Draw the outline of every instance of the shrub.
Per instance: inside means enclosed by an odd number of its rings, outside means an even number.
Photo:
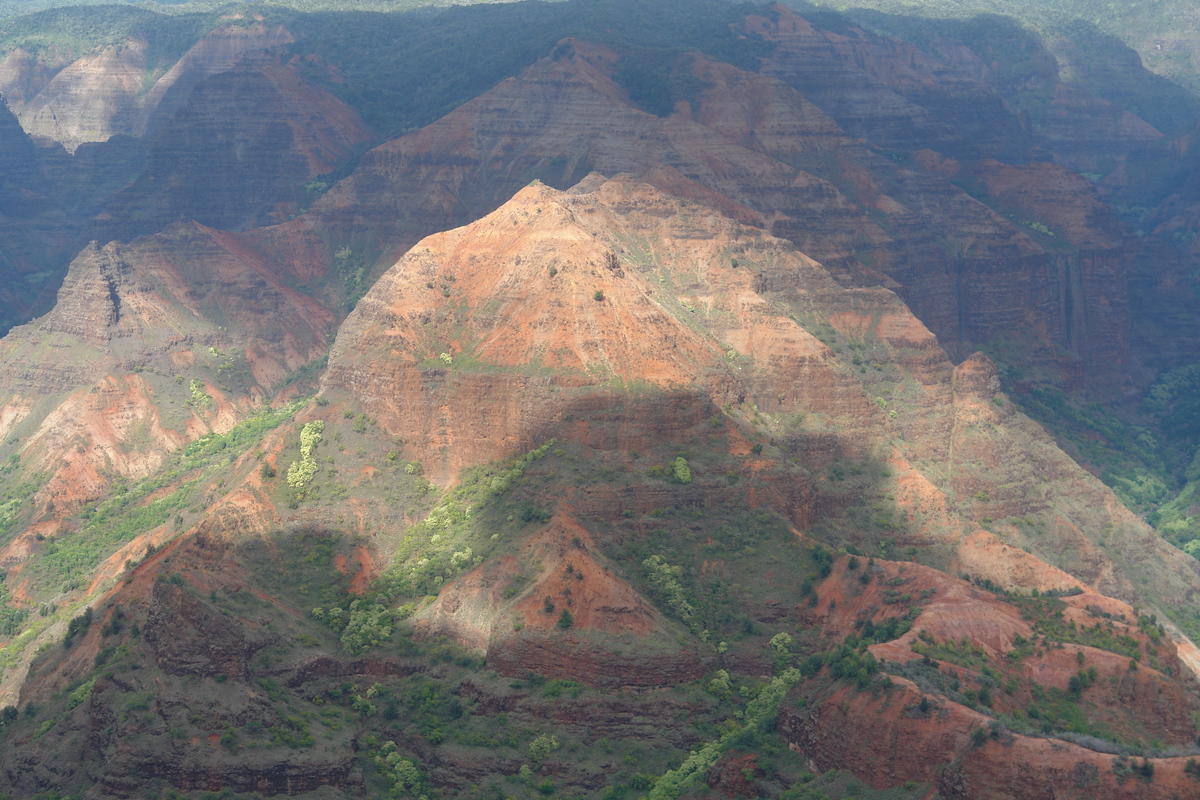
[[[793,642],[793,637],[786,632],[780,632],[771,638],[769,643],[771,648],[777,652],[782,653],[787,652],[788,648]]]
[[[321,440],[324,427],[323,421],[318,420],[304,424],[300,432],[300,447],[301,457],[300,461],[293,462],[288,469],[287,480],[289,486],[295,489],[303,489],[313,478],[318,468],[315,458],[315,449]]]
[[[83,613],[71,619],[68,625],[67,632],[63,642],[65,648],[69,648],[73,642],[73,638],[77,635],[81,635],[86,632],[93,620],[93,612],[91,606],[85,608]]]
[[[664,596],[667,604],[682,620],[689,620],[694,614],[694,608],[688,600],[684,589],[679,580],[682,576],[684,569],[680,566],[672,566],[659,555],[653,555],[641,562],[647,573],[650,581]]]
[[[74,690],[69,696],[67,702],[67,709],[71,710],[82,704],[91,698],[96,680],[94,675],[92,679],[86,682]]]
[[[675,459],[671,465],[673,480],[681,484],[690,484],[692,481],[692,474],[687,461],[681,456]]]
[[[529,747],[529,756],[532,761],[539,763],[560,747],[560,745],[556,737],[552,735],[542,734],[533,740]]]
[[[351,603],[346,624],[342,633],[341,642],[345,651],[356,654],[362,650],[380,646],[391,638],[394,625],[394,616],[388,609],[378,604],[367,605],[360,600],[356,600]]]
[[[422,775],[414,762],[401,757],[394,741],[387,741],[373,760],[379,769],[390,781],[393,795],[415,794],[422,787],[423,781]]]

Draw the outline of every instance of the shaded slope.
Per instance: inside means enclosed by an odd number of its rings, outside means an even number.
[[[1159,541],[998,394],[995,368],[981,355],[953,367],[929,332],[888,289],[844,287],[788,242],[631,178],[592,175],[569,193],[533,183],[483,220],[423,240],[376,284],[341,327],[318,400],[251,446],[241,441],[202,474],[201,513],[131,544],[121,579],[96,584],[95,622],[43,654],[19,692],[36,710],[5,727],[4,781],[18,793],[49,785],[131,797],[151,786],[320,796],[389,790],[391,778],[376,766],[390,740],[428,790],[454,796],[529,767],[523,794],[545,781],[588,795],[664,773],[704,747],[737,754],[713,723],[735,712],[759,721],[762,676],[778,672],[779,735],[825,769],[849,768],[876,789],[936,780],[966,798],[1021,779],[1023,767],[986,743],[990,721],[1016,726],[1048,702],[1075,721],[1044,731],[1062,738],[1080,727],[1125,742],[1153,733],[1175,744],[1195,739],[1186,669],[1195,650],[1106,593],[1169,609],[1196,586],[1190,560]],[[1103,763],[1095,752],[1018,727],[1008,740],[1018,752],[1067,751],[1064,760]],[[837,742],[868,724],[895,733],[877,757]],[[942,775],[901,764],[900,741],[962,766]],[[800,780],[799,765],[786,761],[751,780],[771,797]],[[605,761],[602,742],[643,737],[656,747],[615,764]],[[1074,643],[1100,677],[1073,699],[1066,696],[1079,665]],[[1156,760],[1166,788],[1184,780],[1182,758]],[[1019,590],[1011,596],[975,588],[945,571]],[[1101,797],[1132,797],[1141,785],[1112,780]],[[550,731],[576,748],[571,757],[535,740]],[[187,696],[212,698],[210,714],[194,715]],[[1029,597],[1030,590],[1072,592],[1068,601]],[[47,641],[61,634],[63,621],[38,629]],[[942,664],[921,672],[923,646]],[[861,555],[832,555],[831,544]]]
[[[631,107],[608,73],[618,67],[615,54],[576,42],[431,126],[371,151],[353,176],[330,191],[294,229],[315,226],[370,260],[379,252],[399,253],[429,229],[460,224],[486,212],[533,176],[564,187],[591,167],[610,174],[629,170],[676,193],[713,204],[712,191],[757,212],[776,235],[785,236],[835,271],[841,281],[894,286],[946,346],[954,350],[1005,335],[1025,340],[1034,360],[1096,384],[1122,385],[1115,371],[1127,360],[1125,309],[1099,301],[1100,295],[1123,292],[1125,254],[1109,237],[1084,236],[1061,242],[1016,225],[917,160],[906,170],[849,138],[822,112],[784,84],[699,59],[676,68],[701,78],[708,88],[665,120]],[[1077,185],[1070,203],[1095,202]]]
[[[1134,585],[1124,573],[1154,551],[1156,590],[1163,602],[1189,589],[1197,573],[1188,558],[1166,546],[997,394],[996,369],[980,355],[953,369],[927,330],[887,290],[841,289],[817,263],[699,206],[689,207],[629,180],[588,181],[566,196],[535,184],[478,224],[431,238],[407,254],[367,295],[341,329],[325,380],[330,391],[347,392],[438,479],[449,479],[465,466],[529,450],[546,436],[581,436],[594,447],[625,449],[670,431],[640,432],[635,420],[607,433],[566,420],[574,405],[601,410],[613,393],[644,385],[647,391],[698,393],[714,408],[743,409],[786,458],[798,459],[813,476],[835,459],[881,458],[894,469],[901,543],[932,547],[955,542],[951,562],[999,583],[1065,589],[1063,573],[1020,570],[1024,554],[979,528],[977,520],[1007,520],[995,530],[1104,591],[1133,599]],[[839,455],[816,455],[817,431],[823,431]],[[817,521],[793,508],[792,522],[803,529]],[[840,360],[860,347],[862,371]],[[1086,532],[1107,529],[1122,532],[1107,539]],[[824,333],[834,350],[804,327]]]

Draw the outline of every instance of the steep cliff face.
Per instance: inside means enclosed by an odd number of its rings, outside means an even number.
[[[1120,388],[1119,366],[1127,361],[1127,310],[1100,297],[1107,291],[1120,296],[1126,259],[1078,255],[1082,247],[1006,218],[1004,198],[973,197],[952,182],[957,171],[916,155],[903,167],[851,138],[853,108],[832,117],[765,68],[760,76],[696,58],[687,67],[706,87],[665,120],[632,107],[612,77],[616,55],[576,41],[429,127],[369,152],[354,174],[317,202],[304,220],[363,253],[400,253],[424,233],[474,219],[535,176],[562,188],[591,168],[610,174],[632,172],[665,189],[764,223],[832,270],[843,283],[892,286],[952,353],[965,356],[973,345],[1001,336],[1027,341],[1031,356],[1072,380]],[[1028,178],[1029,192],[1073,194],[1072,206],[1096,205],[1094,191],[1064,175],[1032,171]],[[858,109],[887,109],[886,95],[913,83],[917,77],[882,72],[864,85]],[[989,91],[961,76],[951,82],[943,70],[920,75],[924,85],[965,91],[963,103]],[[871,39],[873,63],[892,63],[896,54]],[[904,104],[893,112],[908,125],[916,111]],[[780,14],[792,27],[809,25],[788,12]],[[953,150],[930,134],[921,141]],[[820,87],[799,86],[821,98]],[[809,60],[826,51],[813,47]]]
[[[41,160],[37,151],[7,106],[0,104],[0,276],[0,326],[6,329],[46,305],[51,288],[53,272],[45,267],[66,256],[67,247],[79,229],[78,222],[67,217],[55,204],[53,187],[40,170]]]
[[[836,31],[817,27],[789,8],[775,4],[769,17],[751,16],[746,19],[747,30],[777,45],[760,72],[791,85],[836,119],[846,131],[879,146],[911,151],[926,146],[955,156],[997,152],[1018,153],[1031,142],[1017,120],[1005,107],[998,93],[968,73],[933,59],[909,43],[873,34],[859,28],[845,28]]]
[[[696,89],[665,118],[638,109],[618,81],[619,55],[577,39],[431,126],[377,148],[298,219],[237,234],[182,221],[147,239],[88,246],[73,262],[53,312],[0,341],[0,637],[0,703],[27,710],[0,718],[0,790],[23,796],[49,789],[129,798],[175,790],[340,797],[405,792],[459,797],[507,781],[519,795],[641,792],[695,755],[724,748],[699,778],[712,792],[781,795],[817,771],[849,770],[877,790],[968,798],[1062,796],[1116,798],[1186,794],[1196,768],[1155,748],[1195,742],[1197,649],[1154,613],[1191,622],[1200,579],[1196,561],[1167,545],[1008,401],[993,363],[969,345],[1007,336],[1033,354],[1036,377],[1119,390],[1136,359],[1126,265],[1153,248],[1133,245],[1090,182],[1056,163],[996,160],[1037,140],[1004,105],[993,66],[944,42],[942,61],[911,45],[777,10],[745,24],[777,45],[761,74],[696,57],[673,62],[671,77]],[[188,91],[168,121],[146,122],[151,166],[93,223],[125,234],[184,212],[229,227],[301,207],[287,192],[332,168],[367,137],[349,108],[301,79],[322,64],[245,55],[234,32],[193,67],[218,71],[189,87],[185,70],[154,100],[162,110]],[[314,295],[353,301],[378,254],[386,272],[354,308],[327,349],[338,315]],[[289,404],[288,381],[329,351],[317,398]],[[1149,755],[1158,772],[1101,751],[1116,742]],[[794,680],[778,711],[751,721]],[[13,61],[26,87],[43,80]]]
[[[185,444],[215,431],[225,433],[253,412],[287,375],[323,354],[334,317],[325,307],[287,287],[268,260],[228,234],[183,222],[166,233],[124,245],[90,246],[73,262],[53,313],[10,332],[2,344],[3,437],[12,449],[9,490],[2,558],[14,593],[28,603],[60,592],[55,574],[75,573],[69,592],[91,591],[92,570],[111,554],[86,543],[98,534],[75,515],[106,497],[112,489],[152,478]],[[88,574],[64,563],[46,567],[55,550],[41,543],[57,536],[66,548],[84,547]],[[110,544],[113,551],[132,537],[125,535]]]
[[[158,230],[180,217],[232,231],[253,223],[281,222],[308,198],[303,185],[331,171],[348,155],[371,138],[358,117],[345,104],[300,77],[301,63],[264,55],[245,57],[240,63],[190,87],[187,101],[147,143],[146,162],[137,179],[105,203],[102,212],[92,221],[92,234],[102,240]]]
[[[293,41],[284,29],[257,23],[246,26],[231,24],[220,26],[201,39],[169,70],[147,85],[157,66],[146,62],[147,42],[135,39],[83,58],[57,70],[53,77],[39,86],[51,67],[32,63],[29,54],[19,50],[7,55],[0,77],[0,88],[30,136],[59,143],[72,154],[84,142],[104,142],[118,133],[141,137],[161,126],[185,102],[195,86],[209,76],[231,69],[242,55]]]
[[[305,236],[312,228],[366,264],[385,265],[425,235],[471,221],[495,208],[533,177],[565,189],[593,168],[608,174],[629,172],[748,220],[758,219],[836,272],[841,282],[894,287],[957,359],[996,337],[1011,337],[1061,381],[1124,391],[1120,369],[1129,361],[1128,308],[1103,301],[1103,294],[1120,296],[1130,255],[1108,259],[1039,232],[1045,221],[1007,219],[1003,199],[968,194],[944,171],[928,169],[915,153],[933,150],[962,159],[968,169],[978,157],[1000,154],[1008,161],[1025,159],[1038,138],[1004,102],[1002,91],[1016,92],[963,44],[925,50],[823,17],[823,28],[782,7],[740,23],[745,35],[769,41],[773,53],[756,74],[696,57],[673,64],[674,78],[699,88],[666,119],[640,111],[613,77],[623,67],[617,53],[576,40],[442,120],[367,154],[353,177],[332,190],[283,235]],[[207,36],[145,95],[132,135],[157,133],[139,178],[99,209],[91,234],[100,239],[145,234],[183,214],[215,227],[237,228],[292,216],[308,199],[301,186],[330,169],[368,139],[361,123],[344,105],[298,78],[299,66],[261,57],[233,70],[237,57],[288,41],[286,31],[257,26],[223,26]],[[1029,174],[1031,191],[1062,192],[1060,176]],[[1069,101],[1056,118],[1075,120]],[[1052,69],[1039,80],[1058,86]],[[133,45],[119,55],[135,59]]]
[[[741,421],[752,417],[785,458],[821,471],[839,459],[881,459],[890,466],[901,530],[896,543],[954,555],[938,564],[1007,585],[1046,590],[1070,588],[1070,574],[1101,591],[1136,601],[1149,557],[1158,598],[1183,600],[1198,576],[1193,561],[1164,544],[1000,395],[995,367],[978,354],[953,369],[931,335],[886,289],[841,289],[820,265],[761,233],[628,180],[591,177],[567,195],[536,184],[475,225],[426,239],[382,278],[343,325],[331,354],[325,385],[333,396],[351,396],[440,481],[452,480],[465,466],[527,452],[548,436],[581,437],[593,447],[624,449],[675,435],[649,418],[624,416],[623,386],[645,385],[651,392],[697,394]],[[831,509],[845,503],[835,486],[807,485],[805,503],[778,506],[801,529],[814,524],[813,507]],[[582,429],[574,418],[585,407],[590,417],[615,415],[616,430]],[[1021,547],[1067,571],[1043,571]],[[863,369],[846,368],[841,349],[848,345]],[[1044,521],[1046,527],[1023,527],[1027,515]],[[827,344],[811,334],[828,330]],[[1110,538],[1088,532],[1121,531]],[[606,514],[600,501],[589,512]]]
[[[31,136],[57,142],[71,153],[81,142],[105,140],[115,133],[132,131],[138,111],[137,98],[146,75],[145,51],[147,46],[144,41],[129,41],[122,47],[109,47],[98,54],[81,59],[63,68],[35,95],[25,102],[14,104],[23,127]]]
[[[293,41],[285,29],[258,24],[225,24],[208,33],[173,64],[152,63],[164,43],[134,39],[65,65],[57,48],[11,51],[0,65],[0,91],[21,125],[4,121],[4,197],[0,202],[0,269],[11,276],[0,293],[0,325],[5,328],[48,310],[69,262],[91,238],[103,242],[155,233],[184,216],[232,229],[255,219],[264,221],[288,215],[305,199],[304,184],[331,169],[366,137],[358,117],[327,94],[313,89],[298,78],[295,67],[264,61],[202,95],[190,113],[181,113],[196,87],[209,78],[232,70],[243,56]],[[155,137],[167,121],[182,117],[170,133]]]
[[[24,48],[15,48],[0,61],[0,90],[9,106],[23,107],[39,93],[54,76],[60,70],[70,62],[60,57],[52,57],[46,53],[34,53]]]
[[[93,243],[73,261],[54,310],[44,318],[15,330],[4,341],[5,385],[10,391],[50,393],[74,388],[70,380],[57,380],[56,375],[94,376],[118,366],[187,367],[188,359],[179,353],[199,346],[234,349],[241,352],[256,384],[267,387],[293,369],[319,355],[333,317],[315,301],[285,286],[275,264],[234,236],[193,223],[181,223],[161,234],[124,245],[116,242],[100,247]]]
[[[144,136],[157,130],[185,104],[196,86],[209,77],[233,69],[246,54],[290,43],[295,40],[285,28],[253,22],[249,24],[230,24],[219,26],[199,40],[147,90],[141,105],[141,112],[129,134],[136,136]]]
[[[17,721],[1,779],[18,792],[38,785],[95,786],[128,797],[159,781],[181,790],[229,788],[266,793],[366,792],[383,779],[356,764],[353,741],[390,741],[447,793],[516,772],[546,730],[589,749],[598,738],[659,737],[664,759],[705,745],[702,723],[757,695],[758,677],[826,650],[780,709],[778,735],[822,770],[847,768],[877,788],[934,780],[967,798],[1026,780],[1000,747],[1056,752],[1099,769],[1112,758],[1062,741],[989,731],[993,715],[1074,714],[1104,735],[1185,743],[1195,738],[1188,644],[1111,596],[1175,611],[1189,604],[1200,576],[1001,396],[995,367],[981,354],[952,365],[933,335],[889,289],[841,286],[822,264],[765,231],[632,178],[591,175],[567,193],[535,182],[479,222],[424,239],[379,279],[340,328],[317,401],[261,439],[207,437],[158,484],[139,484],[135,508],[185,498],[131,531],[137,536],[97,555],[98,621],[40,658],[24,682],[6,673],[9,689],[52,715]],[[254,319],[239,347],[283,361],[324,330],[292,328],[316,312],[278,283],[284,264],[304,265],[313,253],[275,253],[268,234],[233,235],[187,224],[167,236],[90,250],[76,265],[54,315],[10,341],[75,342],[100,356],[121,355],[184,320]],[[47,437],[70,429],[62,418],[29,437],[21,468],[39,469],[41,454],[75,465],[30,496],[35,508],[66,507],[99,449],[92,439],[75,456]],[[4,552],[13,594],[38,599],[38,580],[78,533],[30,525]],[[114,440],[140,416],[116,408],[124,391],[158,391],[151,369],[122,382],[110,377],[54,413],[75,418],[107,401]],[[616,765],[571,764],[548,750],[537,765],[559,785],[599,791]],[[224,338],[189,349],[169,343],[160,362],[201,366],[208,348],[228,353]],[[217,405],[193,416],[217,429],[235,395],[185,381]],[[41,411],[15,397],[0,417],[24,438]],[[867,674],[838,683],[837,663],[869,654],[891,683]],[[168,271],[170,239],[193,242],[189,261]],[[209,717],[189,714],[197,690],[215,697]],[[998,194],[1021,182],[988,172]],[[858,549],[859,557],[831,556],[827,544]],[[171,435],[165,422],[149,422],[147,436]],[[1064,211],[1064,225],[1084,235],[1084,223]],[[929,757],[914,767],[902,741]],[[512,719],[530,733],[502,739]],[[886,740],[854,738],[869,724]],[[1185,765],[1158,759],[1165,777]],[[676,687],[701,678],[702,694]],[[48,765],[34,751],[64,754]],[[932,772],[938,760],[963,767]]]

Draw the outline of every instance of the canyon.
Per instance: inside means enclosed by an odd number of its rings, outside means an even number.
[[[2,55],[0,235],[7,334],[0,341],[0,791],[13,797],[392,796],[434,797],[1169,798],[1196,791],[1200,564],[1184,541],[1164,535],[1064,420],[1098,420],[1094,440],[1115,449],[1148,409],[1197,358],[1188,182],[1163,189],[1163,167],[1186,172],[1191,132],[1105,88],[1032,31],[999,25],[980,38],[948,25],[935,40],[871,28],[824,10],[697,4],[695,44],[659,50],[573,22],[529,29],[548,46],[471,97],[445,95],[444,113],[394,138],[379,126],[370,83],[401,79],[355,68],[361,51],[313,52],[311,21],[275,13],[216,19],[167,48],[142,31],[79,56],[21,45]],[[463,25],[523,12],[516,7],[432,12]],[[590,10],[616,29],[643,23],[618,0]],[[1140,61],[1114,61],[1131,86],[1153,83]],[[1195,443],[1181,436],[1170,458],[1191,460]],[[1147,204],[1138,230],[1128,209]]]

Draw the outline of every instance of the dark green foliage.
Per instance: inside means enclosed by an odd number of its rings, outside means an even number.
[[[521,521],[528,523],[545,523],[549,521],[552,516],[551,510],[541,508],[533,505],[525,505],[521,510]]]
[[[1093,666],[1085,670],[1080,670],[1076,674],[1071,676],[1068,683],[1068,696],[1074,699],[1078,699],[1084,690],[1090,687],[1095,682],[1097,675],[1097,669]]]
[[[808,772],[801,772],[788,789],[778,796],[783,800],[915,800],[927,796],[929,789],[928,784],[921,784],[911,781],[882,790],[873,790],[849,771],[839,770],[830,770],[818,776]]]
[[[874,677],[879,671],[879,665],[873,654],[863,648],[858,650],[844,643],[833,651],[825,655],[824,664],[828,668],[830,676],[836,679],[852,679],[861,690],[870,686]]]
[[[423,735],[435,745],[445,738],[444,727],[460,719],[465,711],[461,702],[444,683],[417,675],[409,679],[400,689],[401,695],[399,699],[400,704],[409,711],[410,717],[420,725]]]
[[[357,303],[370,287],[370,272],[371,260],[355,254],[349,247],[343,247],[334,252],[334,267],[337,274],[343,281],[343,289],[347,312],[353,310]]]
[[[1129,635],[1116,633],[1111,622],[1104,624],[1097,622],[1091,627],[1081,626],[1065,618],[1062,612],[1065,605],[1062,601],[1051,597],[1035,598],[1009,598],[1009,602],[1019,605],[1023,617],[1032,623],[1035,631],[1043,635],[1046,639],[1064,643],[1079,644],[1094,647],[1135,659],[1141,659],[1141,650],[1138,640]]]
[[[1086,735],[1112,741],[1116,738],[1108,729],[1090,719],[1084,708],[1080,703],[1078,695],[1052,687],[1045,687],[1033,682],[1031,689],[1033,700],[1025,713],[1026,717],[1045,734],[1063,732]]]
[[[27,610],[15,608],[9,605],[9,596],[7,588],[3,582],[3,577],[0,577],[0,636],[14,636],[22,630],[23,625],[29,614]]]
[[[4,21],[4,31],[0,35],[0,54],[20,47],[35,52],[49,50],[62,51],[77,57],[103,47],[123,44],[128,38],[141,38],[150,44],[145,58],[151,69],[170,66],[207,32],[220,23],[216,14],[164,15],[126,5],[98,5],[47,10]]]
[[[861,623],[861,627],[856,625],[858,636],[862,642],[869,644],[887,642],[898,638],[911,629],[912,623],[920,613],[919,609],[915,607],[910,609],[906,614],[890,617],[877,623],[869,620]]]
[[[826,578],[831,573],[833,556],[829,551],[821,547],[814,547],[809,550],[809,555],[810,559],[816,568],[818,577],[822,579]]]
[[[958,641],[951,639],[939,641],[925,631],[921,631],[917,639],[912,642],[911,649],[916,653],[930,659],[949,662],[972,669],[979,669],[987,664],[987,656],[983,649],[974,645],[965,637]]]
[[[545,683],[542,692],[542,696],[546,698],[555,698],[565,696],[573,699],[578,697],[585,687],[571,680],[553,679]]]
[[[91,606],[85,608],[83,613],[71,619],[68,625],[67,632],[63,642],[64,647],[69,648],[73,642],[75,636],[84,634],[91,625],[93,618],[93,612]]]

